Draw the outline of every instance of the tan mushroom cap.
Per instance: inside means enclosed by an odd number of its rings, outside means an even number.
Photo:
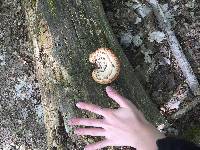
[[[120,62],[118,58],[116,56],[111,49],[105,48],[99,48],[94,52],[89,55],[89,61],[94,64],[96,64],[97,67],[93,70],[92,75],[93,79],[98,83],[103,84],[108,84],[114,81],[118,76],[120,72]]]

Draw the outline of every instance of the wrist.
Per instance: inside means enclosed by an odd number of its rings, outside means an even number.
[[[157,141],[161,139],[165,138],[165,135],[156,129],[154,126],[150,125],[150,126],[143,129],[143,135],[140,140],[138,147],[135,149],[140,150],[158,150],[158,148]]]

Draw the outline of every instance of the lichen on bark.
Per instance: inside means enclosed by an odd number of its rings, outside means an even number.
[[[54,0],[47,0],[48,4],[49,5],[51,14],[55,17],[56,15],[56,10],[57,12],[56,7],[56,1]]]

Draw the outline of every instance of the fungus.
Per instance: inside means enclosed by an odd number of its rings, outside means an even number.
[[[94,69],[92,73],[92,77],[97,83],[104,84],[108,84],[112,82],[118,77],[120,70],[120,62],[118,58],[116,56],[111,49],[105,48],[99,48],[94,52],[89,55],[89,61],[94,64],[95,64],[96,68]]]

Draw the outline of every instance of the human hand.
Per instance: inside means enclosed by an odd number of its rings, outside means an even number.
[[[105,88],[109,97],[118,103],[121,106],[117,109],[102,108],[96,105],[83,102],[79,102],[76,104],[78,108],[90,111],[97,114],[101,115],[105,118],[101,119],[77,118],[73,118],[68,121],[69,125],[80,125],[89,126],[92,128],[79,128],[74,131],[76,135],[104,136],[105,139],[96,143],[87,145],[84,150],[94,150],[109,146],[130,146],[135,148],[138,150],[157,150],[156,140],[166,137],[161,133],[155,128],[155,127],[148,122],[140,111],[136,107],[136,106],[127,99],[122,96],[115,90],[109,86]]]

